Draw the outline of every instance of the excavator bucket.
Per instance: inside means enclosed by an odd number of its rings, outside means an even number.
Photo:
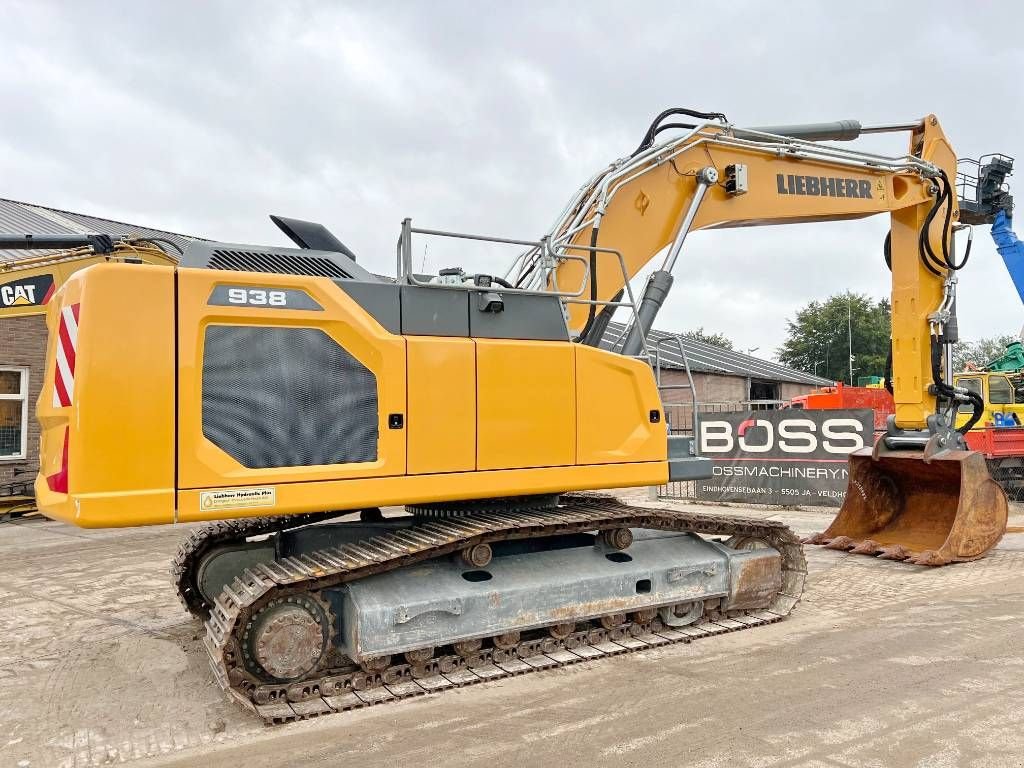
[[[1006,529],[1009,504],[1004,492],[990,475],[983,455],[974,451],[950,450],[926,457],[927,450],[889,450],[879,444],[874,450],[867,448],[855,452],[849,456],[849,481],[845,500],[837,516],[825,531],[807,539],[808,543],[922,565],[941,565],[980,558],[1000,540]]]

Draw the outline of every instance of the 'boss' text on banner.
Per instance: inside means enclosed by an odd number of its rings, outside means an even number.
[[[848,480],[847,455],[853,451],[871,445],[873,440],[873,412],[868,409],[846,410],[784,410],[754,411],[703,415],[698,420],[698,452],[712,461],[713,478],[696,481],[696,498],[719,501],[737,501],[770,504],[839,506],[844,498]]]

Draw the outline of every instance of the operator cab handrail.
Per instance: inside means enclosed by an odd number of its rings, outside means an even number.
[[[561,253],[552,253],[548,239],[536,241],[413,227],[411,219],[407,218],[402,221],[402,229],[396,245],[397,271],[397,282],[428,288],[447,290],[465,290],[478,293],[487,292],[515,294],[557,296],[563,305],[563,315],[568,333],[568,313],[564,311],[564,305],[569,303],[598,306],[628,307],[635,322],[639,325],[638,305],[630,283],[629,273],[622,252],[613,248],[566,243],[559,246]],[[543,287],[533,288],[508,287],[498,284],[480,285],[468,282],[453,284],[439,283],[420,279],[412,269],[412,234],[470,240],[481,242],[529,246],[528,250],[519,255],[513,265],[528,253],[543,252],[553,261],[578,261],[584,266],[579,288],[575,290],[559,290],[555,270],[550,271],[550,279]],[[624,288],[629,299],[617,300],[598,300],[582,298],[590,279],[590,259],[564,252],[567,250],[576,250],[588,253],[603,253],[615,256],[625,283]],[[650,354],[646,337],[643,333],[641,354],[635,355],[639,359],[649,360]]]

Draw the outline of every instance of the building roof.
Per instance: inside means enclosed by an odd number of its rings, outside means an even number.
[[[0,198],[0,234],[107,234],[120,237],[151,238],[161,238],[172,242],[183,250],[190,242],[201,238],[85,215],[67,211]],[[0,264],[16,262],[28,258],[56,252],[43,250],[0,250]]]
[[[690,339],[680,338],[691,372],[747,377],[766,381],[796,383],[819,387],[834,385],[832,380],[812,375],[777,363]],[[671,333],[654,328],[648,335],[649,346],[659,345],[662,368],[684,369],[684,365],[678,345],[673,341],[663,341],[676,337]],[[601,348],[612,349],[624,330],[623,323],[611,322],[601,342]]]

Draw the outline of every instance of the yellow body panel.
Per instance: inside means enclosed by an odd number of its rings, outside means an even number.
[[[42,428],[41,470],[35,486],[39,505],[48,516],[85,526],[116,526],[172,522],[175,508],[174,337],[174,269],[167,267],[97,264],[72,276],[51,305],[48,315],[48,365],[37,411]],[[53,406],[54,366],[61,307],[80,305],[79,328],[94,328],[102,332],[78,334],[72,406]],[[45,478],[60,471],[66,430],[68,434],[68,494],[57,493],[49,489]]]
[[[483,470],[528,467],[563,466],[576,464],[576,402],[573,347],[569,343],[494,339],[477,339],[478,425],[477,468]]]
[[[668,474],[666,434],[660,412],[652,424],[649,411],[659,409],[652,371],[642,363],[566,342],[448,337],[405,337],[390,333],[330,280],[294,276],[112,264],[93,267],[72,278],[57,294],[50,314],[51,332],[63,307],[81,304],[78,343],[80,372],[72,408],[52,409],[53,353],[37,412],[44,425],[43,470],[37,481],[40,505],[46,514],[85,527],[115,527],[403,504],[666,483]],[[204,436],[202,412],[205,329],[220,325],[319,329],[375,375],[378,407],[377,460],[348,464],[248,468]],[[303,290],[320,307],[319,311],[210,303],[217,287],[267,288]],[[64,430],[70,430],[69,493],[48,489],[45,477],[59,470]],[[392,415],[405,417],[401,429],[388,426]],[[581,367],[589,381],[577,379],[576,365]],[[577,423],[587,425],[577,436]]]
[[[420,474],[471,471],[476,469],[476,348],[473,340],[463,338],[407,337],[407,389],[408,393],[407,444],[409,474]]]
[[[388,414],[406,412],[405,339],[389,333],[329,280],[289,275],[272,275],[197,269],[178,269],[179,317],[179,418],[178,471],[180,488],[214,487],[402,475],[406,473],[405,432],[388,428]],[[248,325],[286,327],[314,327],[323,331],[376,375],[378,386],[378,461],[343,465],[261,468],[246,468],[202,435],[202,375],[203,341],[209,325]],[[324,310],[320,312],[250,306],[212,306],[207,304],[215,286],[266,286],[305,290]]]
[[[663,460],[665,456],[667,433],[662,413],[660,397],[647,365],[641,361],[582,345],[575,345],[577,410],[577,464],[594,464]],[[657,413],[657,422],[651,422],[651,412]]]
[[[263,515],[290,514],[330,509],[358,509],[367,507],[438,501],[451,501],[531,494],[559,493],[567,490],[600,489],[665,484],[668,479],[668,464],[665,460],[638,463],[484,471],[336,481],[275,484],[275,507],[259,509],[224,509],[212,512],[201,509],[201,490],[186,489],[179,492],[178,521],[183,522]],[[119,525],[136,525],[142,523],[126,520]],[[88,527],[88,521],[75,521],[81,526]]]

